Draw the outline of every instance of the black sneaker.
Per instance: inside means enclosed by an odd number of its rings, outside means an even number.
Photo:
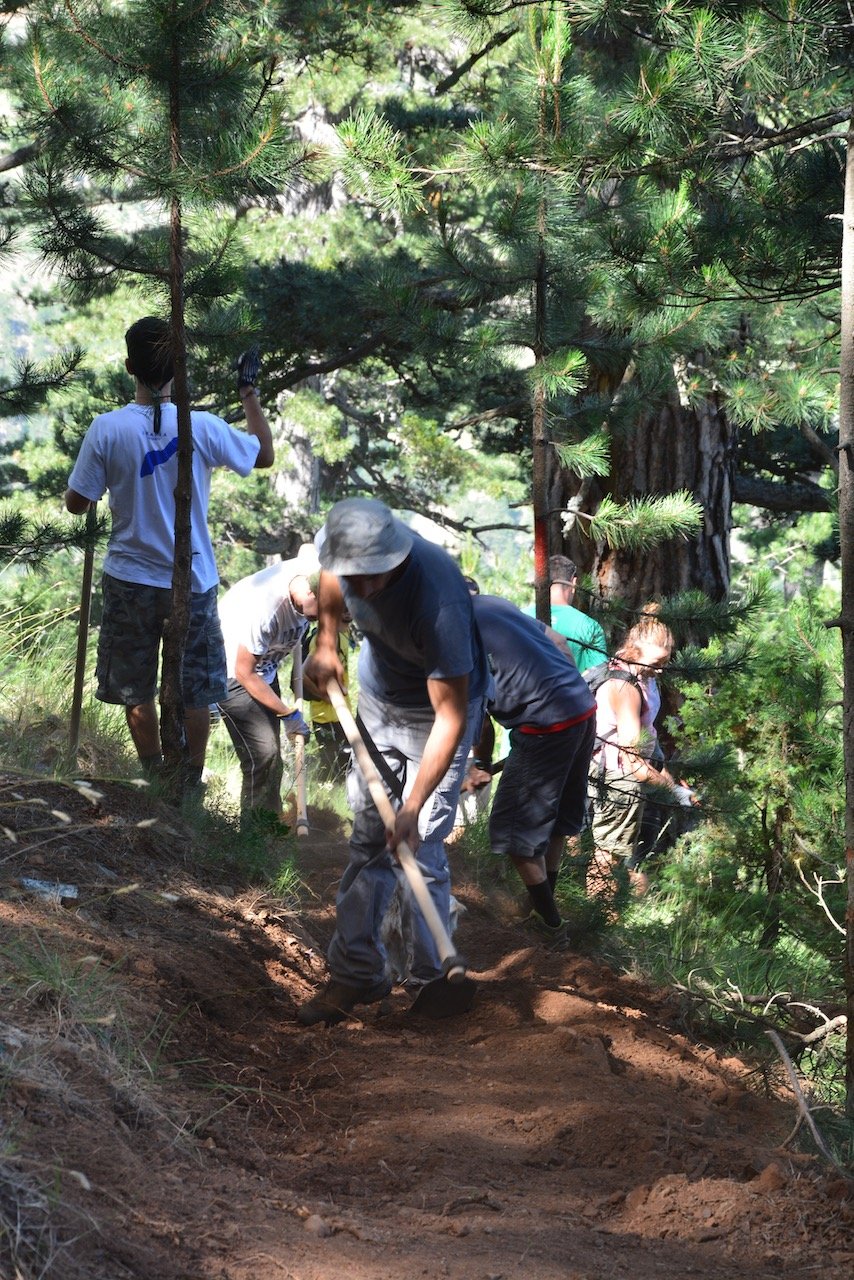
[[[296,1016],[299,1023],[306,1027],[321,1024],[330,1026],[343,1021],[356,1005],[375,1003],[385,998],[391,992],[391,983],[388,979],[375,984],[349,985],[332,978],[311,1000],[298,1007]]]
[[[522,922],[522,927],[538,937],[541,942],[550,949],[559,950],[568,949],[571,944],[570,927],[568,922],[563,920],[558,924],[554,926],[547,924],[538,913],[532,912]]]

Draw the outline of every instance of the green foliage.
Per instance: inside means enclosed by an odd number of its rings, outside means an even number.
[[[383,212],[395,211],[403,214],[417,211],[423,207],[422,185],[412,174],[403,155],[404,149],[402,136],[391,128],[386,121],[368,111],[359,111],[337,128],[341,149],[339,160],[342,172],[355,194],[365,197]]]
[[[599,505],[596,515],[586,516],[586,531],[591,538],[604,540],[610,547],[627,547],[636,550],[648,550],[664,539],[691,532],[699,525],[703,515],[702,508],[685,492],[656,497],[640,498],[625,504],[620,504],[606,496]]]
[[[801,881],[835,881],[843,844],[843,799],[841,745],[841,688],[839,638],[835,631],[828,631],[808,598],[785,609],[777,605],[752,641],[753,658],[743,671],[709,686],[688,688],[682,713],[687,741],[702,734],[708,738],[711,724],[716,739],[730,745],[736,754],[738,769],[707,783],[706,803],[726,817],[728,831],[718,833],[717,855],[724,867],[723,849],[727,849],[737,871],[736,881],[765,896],[764,927],[784,927],[796,939],[815,946],[815,939],[829,934],[827,921]],[[839,886],[827,888],[827,904],[840,920],[843,914]]]

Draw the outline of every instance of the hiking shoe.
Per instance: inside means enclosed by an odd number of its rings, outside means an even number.
[[[524,928],[536,936],[546,947],[556,950],[565,950],[571,945],[570,926],[567,921],[562,921],[556,926],[548,925],[537,912],[532,912],[521,923]]]
[[[322,989],[309,1001],[298,1007],[296,1014],[297,1022],[306,1027],[321,1024],[331,1026],[343,1021],[357,1004],[368,1004],[375,1003],[385,998],[391,992],[391,982],[386,980],[373,984],[349,985],[331,978]]]

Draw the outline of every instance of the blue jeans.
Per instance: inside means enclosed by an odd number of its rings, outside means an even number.
[[[353,986],[381,984],[388,976],[387,958],[380,936],[382,922],[402,870],[386,847],[385,827],[355,760],[348,777],[348,795],[354,811],[349,860],[339,887],[336,906],[336,929],[327,952],[330,972],[335,979]],[[449,929],[450,877],[444,841],[453,826],[459,791],[471,745],[480,731],[484,710],[482,697],[469,702],[466,728],[447,772],[420,812],[419,823],[421,842],[416,856],[442,923]],[[402,783],[405,797],[411,790],[434,719],[433,708],[402,708],[361,693],[358,709],[367,732],[391,769]],[[437,950],[420,913],[415,907],[413,977],[428,981],[442,974]]]

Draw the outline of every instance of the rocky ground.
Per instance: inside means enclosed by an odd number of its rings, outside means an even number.
[[[476,1004],[465,1017],[434,1022],[413,1016],[403,992],[332,1029],[302,1030],[293,1009],[320,981],[346,839],[316,812],[297,854],[306,889],[299,912],[205,870],[188,828],[129,786],[98,784],[103,800],[10,777],[0,780],[0,902],[4,1007],[0,1028],[0,1277],[57,1280],[392,1280],[422,1276],[472,1280],[726,1277],[848,1280],[854,1271],[854,1187],[790,1140],[798,1116],[791,1095],[744,1064],[686,1036],[677,1001],[571,951],[553,954],[508,920],[499,902],[457,871],[456,892],[467,908],[458,937],[479,984]],[[22,884],[22,878],[67,886],[56,891]]]

